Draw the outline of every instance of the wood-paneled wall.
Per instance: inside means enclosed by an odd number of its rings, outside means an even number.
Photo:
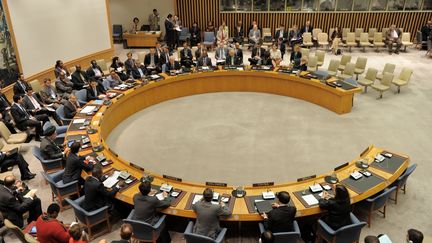
[[[226,21],[231,33],[238,20],[242,20],[244,28],[248,28],[253,20],[257,20],[259,25],[263,27],[271,28],[273,34],[281,22],[290,28],[293,24],[298,24],[300,28],[304,24],[306,20],[311,20],[312,24],[315,28],[320,28],[327,33],[330,28],[337,26],[344,28],[351,28],[353,32],[355,28],[364,28],[366,32],[370,28],[378,28],[379,32],[383,28],[387,28],[392,24],[396,24],[397,27],[404,28],[404,32],[411,32],[414,41],[416,31],[429,20],[432,19],[432,12],[337,12],[322,12],[308,13],[302,12],[282,13],[278,12],[272,13],[234,13],[220,12],[219,0],[175,0],[176,12],[179,16],[184,26],[190,27],[195,20],[203,31],[208,21],[213,20],[216,27],[224,20]]]

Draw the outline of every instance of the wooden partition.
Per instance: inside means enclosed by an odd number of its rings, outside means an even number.
[[[404,32],[412,32],[411,36],[414,41],[416,31],[429,20],[432,19],[432,11],[424,12],[418,11],[406,12],[327,12],[283,12],[267,12],[259,13],[255,12],[247,13],[238,13],[220,12],[219,0],[175,0],[176,6],[176,12],[182,21],[183,25],[190,27],[194,21],[197,21],[201,29],[204,30],[208,21],[213,20],[216,27],[225,19],[232,35],[234,26],[238,20],[242,20],[244,28],[248,29],[253,19],[257,20],[259,25],[266,28],[271,28],[273,35],[277,27],[282,23],[289,27],[295,24],[302,26],[306,20],[311,20],[312,25],[317,28],[321,28],[325,32],[336,26],[343,28],[351,27],[352,31],[356,28],[363,28],[367,31],[370,28],[378,28],[379,32],[383,28],[387,28],[392,24],[396,24],[397,27],[404,28]]]

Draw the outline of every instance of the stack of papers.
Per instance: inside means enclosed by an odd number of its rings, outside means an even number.
[[[163,195],[163,193],[159,193],[154,196],[158,197],[156,198],[161,201],[165,199]]]
[[[309,186],[310,190],[315,193],[316,192],[321,192],[323,189],[320,184],[316,183],[316,184]]]
[[[170,192],[172,190],[173,186],[166,183],[165,183],[161,185],[160,189],[161,191]]]
[[[119,180],[118,181],[118,176],[119,176],[121,172],[119,171],[115,171],[112,175],[107,178],[103,183],[105,187],[110,188],[112,188]]]
[[[80,124],[85,122],[85,119],[75,119],[74,121],[73,119],[73,124]]]
[[[103,100],[98,100],[100,99],[96,100],[93,102],[93,104],[98,105],[103,105]]]
[[[385,160],[385,157],[380,154],[379,154],[375,156],[375,160],[378,162],[381,162]]]
[[[203,195],[195,195],[193,200],[192,203],[193,204],[194,204],[199,201],[203,198]]]
[[[92,113],[96,107],[97,106],[87,106],[83,108],[80,113],[86,114],[88,113]]]
[[[319,203],[317,199],[311,194],[303,196],[302,197],[303,199],[309,206],[316,205]]]
[[[262,195],[263,199],[274,199],[275,197],[275,196],[274,192],[270,191],[266,192],[263,192]]]

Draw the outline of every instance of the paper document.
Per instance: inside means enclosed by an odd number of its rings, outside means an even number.
[[[303,196],[302,197],[303,199],[309,206],[316,205],[319,203],[317,199],[311,194]]]
[[[158,75],[151,75],[150,77],[153,79],[157,79],[161,77]]]
[[[25,195],[23,196],[26,198],[31,198],[36,194],[37,190],[38,189],[32,189]]]
[[[87,106],[83,108],[80,113],[84,113],[84,114],[93,112],[96,107],[94,106]]]
[[[195,195],[193,200],[192,203],[193,204],[194,204],[199,201],[203,198],[203,195]]]
[[[74,121],[73,119],[73,124],[78,124],[86,122],[85,121],[85,119],[75,119]]]
[[[115,171],[112,175],[107,178],[103,183],[105,187],[110,188],[112,188],[119,180],[118,181],[118,176],[119,176],[121,172],[119,171]]]
[[[242,71],[244,70],[243,67],[237,67],[237,70]]]
[[[158,197],[156,198],[161,201],[165,199],[163,195],[163,193],[159,193],[154,196]]]
[[[103,105],[103,102],[105,101],[101,100],[95,100],[93,103],[93,104],[98,105]]]

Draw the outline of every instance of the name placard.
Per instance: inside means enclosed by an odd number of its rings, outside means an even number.
[[[300,182],[308,180],[315,178],[316,178],[316,175],[310,175],[312,176],[308,176],[300,178],[297,179],[297,182]]]
[[[163,178],[170,180],[173,180],[178,182],[182,182],[182,180],[183,179],[172,176],[167,175],[163,175]]]
[[[253,183],[252,186],[255,187],[263,187],[270,186],[274,186],[274,182],[264,182],[260,183]]]
[[[370,147],[367,147],[360,155],[360,157],[363,157],[370,149]]]
[[[349,163],[347,162],[339,166],[334,168],[334,171],[337,171],[349,165]]]
[[[212,186],[223,187],[227,187],[227,184],[226,183],[214,182],[206,182],[206,186]]]
[[[141,167],[132,163],[130,163],[131,166],[142,171],[145,171],[144,168]]]

